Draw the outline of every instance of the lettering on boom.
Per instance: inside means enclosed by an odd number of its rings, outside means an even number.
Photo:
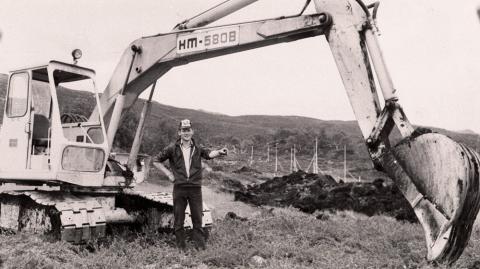
[[[193,52],[205,51],[213,49],[217,49],[227,47],[235,46],[239,44],[239,26],[232,27],[219,29],[201,32],[191,33],[182,35],[178,35],[177,39],[177,43],[176,50],[177,54],[181,54]]]

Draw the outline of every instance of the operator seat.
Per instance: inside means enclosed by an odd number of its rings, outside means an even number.
[[[33,126],[32,143],[33,146],[47,147],[48,146],[49,138],[49,134],[48,136],[50,126],[50,122],[47,117],[41,114],[34,114]]]

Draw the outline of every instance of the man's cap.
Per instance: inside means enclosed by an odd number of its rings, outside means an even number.
[[[185,120],[181,120],[179,124],[179,129],[178,127],[179,131],[181,129],[188,129],[192,128],[191,123],[189,119],[183,119]]]

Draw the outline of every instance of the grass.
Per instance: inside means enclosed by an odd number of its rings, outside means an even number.
[[[196,251],[191,247],[184,253],[178,252],[174,245],[174,239],[171,234],[131,235],[116,235],[103,242],[95,242],[81,247],[62,242],[47,242],[42,236],[25,234],[11,235],[0,235],[0,259],[3,268],[259,268],[433,268],[444,268],[444,266],[430,264],[425,259],[425,251],[423,232],[418,224],[398,222],[391,218],[380,216],[368,217],[352,212],[339,212],[335,214],[329,214],[327,220],[317,220],[315,216],[302,213],[292,208],[280,209],[276,207],[273,211],[266,209],[259,209],[244,221],[233,219],[217,219],[206,250]],[[472,268],[480,259],[476,249],[480,241],[480,231],[477,226],[465,253],[453,268]]]
[[[190,245],[186,252],[179,252],[175,247],[173,234],[136,234],[128,233],[112,235],[106,239],[79,246],[61,242],[50,242],[43,236],[22,233],[14,235],[0,234],[0,268],[194,268],[200,269],[211,268],[339,268],[445,268],[447,267],[426,262],[426,249],[423,231],[419,224],[406,223],[384,216],[369,217],[349,211],[332,213],[320,212],[324,215],[321,220],[316,218],[317,214],[308,214],[300,212],[294,208],[257,208],[234,200],[232,194],[220,191],[218,178],[237,178],[244,182],[250,183],[249,176],[218,171],[205,174],[204,200],[211,208],[215,221],[206,250],[197,251]],[[452,268],[480,268],[480,224],[476,223],[469,245],[460,259]],[[172,191],[172,184],[158,174],[141,187],[151,191]],[[225,218],[227,212],[233,212],[246,220]]]

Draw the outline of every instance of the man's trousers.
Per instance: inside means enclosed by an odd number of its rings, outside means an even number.
[[[205,240],[202,225],[202,216],[203,206],[201,186],[179,186],[175,185],[173,189],[174,217],[174,226],[177,246],[181,249],[185,249],[185,240],[186,238],[184,226],[185,216],[185,211],[188,203],[190,209],[191,216],[193,227],[193,233],[192,235],[196,248],[205,249]]]

